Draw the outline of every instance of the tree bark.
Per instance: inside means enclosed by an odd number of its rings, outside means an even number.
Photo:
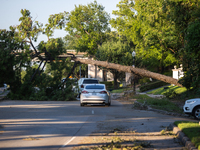
[[[114,82],[114,89],[117,89],[118,87],[117,79],[118,73],[119,72],[115,71],[113,72]]]
[[[100,66],[111,69],[115,69],[119,71],[120,72],[127,72],[142,76],[152,78],[168,83],[173,84],[178,86],[183,87],[179,82],[178,84],[178,80],[171,77],[156,73],[148,71],[148,70],[137,68],[135,68],[131,66],[125,66],[117,64],[111,63],[104,61],[97,61],[89,59],[84,59],[73,57],[72,56],[72,60],[77,61],[84,64],[90,64]]]

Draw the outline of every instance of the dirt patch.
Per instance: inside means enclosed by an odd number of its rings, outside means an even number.
[[[115,129],[108,133],[93,133],[89,136],[83,139],[78,145],[79,146],[74,147],[73,150],[94,150],[99,149],[103,150],[105,149],[109,150],[113,149],[118,150],[122,150],[120,149],[127,150],[137,149],[141,150],[150,149],[154,150],[156,148],[163,149],[168,148],[168,145],[176,147],[178,143],[179,146],[179,141],[174,134],[170,131],[163,131],[156,133],[138,133],[134,131],[120,131],[120,129]],[[176,149],[186,149],[183,147],[179,148]],[[163,141],[158,143],[157,141]]]

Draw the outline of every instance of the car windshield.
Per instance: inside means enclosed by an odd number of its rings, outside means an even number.
[[[104,86],[102,85],[88,85],[84,88],[87,89],[104,89]]]
[[[83,84],[96,84],[94,83],[98,84],[98,80],[85,80],[84,79]]]

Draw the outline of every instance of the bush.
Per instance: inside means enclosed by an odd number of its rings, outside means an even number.
[[[145,85],[140,86],[140,91],[142,92],[157,88],[165,85],[168,85],[170,83],[166,83],[162,81],[154,81],[156,82],[152,82]]]
[[[18,89],[14,92],[12,91],[8,94],[8,98],[15,100],[25,100],[38,101],[53,100],[60,101],[64,101],[75,100],[75,95],[73,91],[72,92],[72,87],[71,82],[66,83],[66,88],[59,88],[58,84],[53,84],[49,87],[44,87],[34,88],[32,84],[25,82],[24,83],[24,84],[19,85]]]
[[[99,83],[104,84],[105,84],[107,89],[113,89],[114,87],[114,81],[103,81]],[[119,81],[118,84],[119,86]]]
[[[138,80],[140,81],[138,83],[142,85],[147,83],[151,83],[150,78],[144,77]],[[152,80],[153,80],[153,79],[152,78]]]
[[[171,99],[176,97],[177,95],[176,91],[173,89],[168,89],[167,91],[163,93],[167,98]]]

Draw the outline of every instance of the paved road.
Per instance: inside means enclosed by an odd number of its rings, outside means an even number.
[[[165,127],[177,120],[185,120],[181,118],[164,115],[153,112],[133,110],[126,109],[122,104],[117,101],[112,101],[112,107],[98,106],[92,106],[80,107],[79,102],[77,101],[68,102],[56,101],[9,101],[5,101],[0,101],[0,149],[31,150],[39,149],[42,150],[69,150],[76,145],[86,136],[93,132],[108,132],[113,129],[122,127],[126,130],[131,129],[141,133],[147,133],[160,132]],[[183,147],[177,143],[172,147],[181,148]],[[173,141],[173,136],[171,140],[167,138],[168,142]]]

